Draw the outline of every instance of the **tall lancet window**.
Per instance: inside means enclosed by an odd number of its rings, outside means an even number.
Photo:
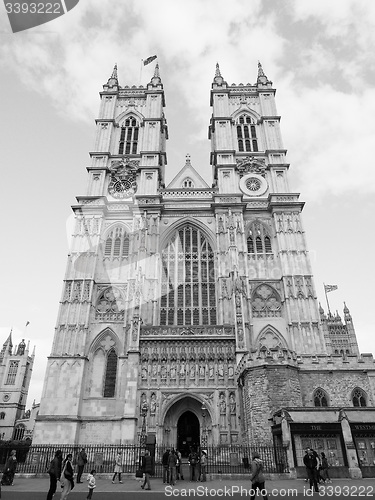
[[[135,117],[129,116],[122,125],[120,135],[119,149],[118,154],[136,154],[138,146],[139,124]]]
[[[237,139],[239,152],[258,152],[258,140],[257,138],[255,121],[248,115],[244,114],[239,117],[236,121]]]
[[[114,349],[112,349],[108,352],[107,356],[105,373],[104,382],[104,386],[103,397],[114,397],[115,395],[116,380],[117,370],[117,366],[118,360],[117,355]]]
[[[162,253],[162,261],[163,265],[161,284],[162,290],[160,320],[160,325],[216,325],[216,317],[215,273],[214,264],[214,253],[204,233],[200,230],[191,225],[186,225],[175,232]]]

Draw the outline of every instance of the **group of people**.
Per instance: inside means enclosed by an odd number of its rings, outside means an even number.
[[[314,489],[315,492],[319,492],[318,484],[321,482],[331,482],[328,471],[329,465],[326,457],[324,452],[321,452],[320,457],[316,451],[310,448],[306,448],[305,455],[303,461],[306,468],[307,476],[306,481],[309,481],[310,489]]]
[[[59,480],[62,490],[60,500],[66,499],[71,491],[74,487],[74,470],[72,462],[73,455],[68,453],[66,457],[63,461],[63,455],[61,450],[57,450],[48,470],[50,481],[50,486],[46,500],[52,500],[57,488],[57,484]],[[87,456],[84,448],[82,448],[79,453],[77,459],[77,483],[82,483],[81,479],[84,469],[84,467],[87,462]],[[92,469],[87,478],[88,484],[88,492],[87,499],[91,499],[96,485],[96,481],[95,479],[96,471]]]
[[[184,479],[181,467],[181,459],[182,457],[180,451],[176,450],[172,448],[165,451],[162,457],[163,473],[163,482],[168,484],[175,485],[176,481]]]

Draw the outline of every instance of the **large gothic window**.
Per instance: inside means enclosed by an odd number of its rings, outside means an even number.
[[[186,225],[175,232],[162,254],[163,269],[162,274],[162,290],[160,318],[160,325],[216,325],[216,307],[215,284],[214,253],[207,239],[202,231],[190,225]]]
[[[239,117],[236,121],[237,139],[239,152],[258,152],[258,143],[256,131],[256,126],[254,120],[248,115],[244,114]]]
[[[121,127],[120,137],[119,148],[118,154],[136,154],[138,145],[139,125],[135,117],[129,116],[123,123]]]
[[[103,397],[108,397],[110,398],[115,396],[116,379],[117,371],[117,364],[118,360],[117,355],[114,349],[111,349],[107,355],[105,375],[104,382],[104,386]]]
[[[129,236],[125,228],[121,226],[117,226],[111,230],[105,241],[104,246],[104,257],[110,259],[126,257],[129,255],[129,247],[130,241]]]
[[[263,254],[272,254],[272,248],[270,235],[266,229],[263,224],[257,222],[253,222],[248,230],[247,245],[247,250],[249,254],[256,254],[254,255]]]
[[[367,405],[367,403],[365,395],[363,391],[359,388],[355,388],[353,391],[352,396],[353,407],[366,407]]]
[[[9,368],[5,385],[14,385],[15,383],[17,373],[19,364],[19,361],[10,361],[9,366]]]
[[[328,398],[326,393],[320,388],[319,388],[314,391],[313,399],[315,408],[316,407],[327,407],[328,405]]]

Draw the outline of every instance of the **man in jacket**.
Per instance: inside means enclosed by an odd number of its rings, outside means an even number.
[[[254,500],[258,489],[264,500],[268,500],[265,488],[265,478],[263,472],[264,467],[263,462],[260,457],[259,453],[255,452],[252,454],[251,473],[250,478],[252,482],[252,491],[251,500]]]
[[[81,478],[82,475],[84,470],[84,467],[87,462],[87,455],[85,451],[85,448],[81,448],[77,458],[77,483],[82,483]]]
[[[154,472],[154,466],[153,459],[150,455],[150,451],[146,449],[144,457],[142,457],[142,471],[144,472],[145,476],[144,482],[141,486],[141,488],[147,490],[151,490],[150,479],[150,474],[151,476]]]
[[[319,460],[316,453],[312,449],[308,449],[308,451],[303,460],[305,465],[308,476],[311,491],[314,487],[315,492],[319,492],[318,485],[318,478]]]
[[[60,479],[62,467],[62,450],[56,450],[54,459],[51,462],[50,467],[48,471],[50,478],[50,487],[47,496],[46,500],[52,500],[54,494],[55,494],[57,486],[57,481]]]
[[[162,457],[163,473],[163,484],[166,483],[168,484],[169,482],[169,467],[168,463],[169,459],[170,449],[167,449],[164,453]]]

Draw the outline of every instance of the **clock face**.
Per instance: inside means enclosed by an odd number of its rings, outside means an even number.
[[[127,198],[131,196],[136,192],[137,186],[135,180],[123,179],[112,179],[108,187],[108,191],[111,196],[118,199]]]
[[[242,177],[240,181],[239,186],[241,190],[245,195],[253,197],[257,197],[261,196],[265,194],[268,188],[268,184],[265,178],[258,174],[252,173],[248,173]]]

